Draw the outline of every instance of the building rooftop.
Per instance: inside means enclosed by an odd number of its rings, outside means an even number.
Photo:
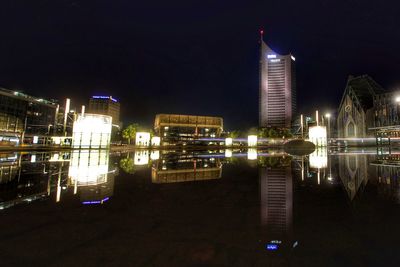
[[[13,91],[5,88],[0,87],[0,94],[5,95],[11,97],[22,99],[28,101],[32,101],[47,105],[52,106],[52,107],[57,105],[57,103],[41,98],[37,98],[17,91]]]
[[[184,126],[184,125],[188,126],[199,125],[207,125],[212,126],[223,127],[223,120],[221,117],[203,116],[190,115],[176,114],[157,114],[155,118],[155,126],[157,127],[161,125],[167,125],[172,124]]]
[[[106,100],[104,99],[110,100],[114,102],[118,102],[119,101],[111,96],[92,96],[92,99],[102,99]]]
[[[356,77],[350,76],[348,80],[345,92],[345,95],[349,89],[349,93],[354,94],[363,110],[367,110],[373,106],[373,96],[387,92],[368,75],[362,75]]]

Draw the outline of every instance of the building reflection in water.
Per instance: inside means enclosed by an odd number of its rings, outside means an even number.
[[[51,193],[51,188],[55,186],[52,183],[52,177],[56,177],[60,174],[66,174],[68,169],[61,163],[65,160],[69,160],[69,153],[55,153],[44,152],[42,153],[32,153],[26,154],[22,153],[0,154],[0,209],[8,208],[18,204],[27,203],[41,199],[48,198]],[[55,160],[56,157],[60,160]],[[58,154],[57,157],[53,155]]]
[[[250,160],[257,160],[257,149],[253,148],[249,148],[247,152],[247,159]]]
[[[158,150],[154,150],[150,151],[150,159],[153,160],[158,160],[160,156],[160,151]]]
[[[207,157],[199,157],[189,154],[166,153],[160,154],[160,158],[152,164],[152,183],[170,183],[217,179],[221,178],[222,172],[222,164],[219,158],[215,158],[211,156]]]
[[[18,204],[27,203],[37,200],[51,198],[58,202],[62,200],[63,196],[70,191],[74,194],[78,194],[80,199],[83,204],[98,204],[108,200],[113,194],[114,180],[115,170],[109,171],[109,152],[105,150],[80,151],[76,150],[72,152],[19,153],[3,154],[0,155],[0,209],[8,208]]]
[[[136,150],[134,154],[134,165],[147,165],[149,162],[149,157],[150,151],[148,150]]]
[[[366,185],[368,181],[368,156],[361,154],[344,154],[339,156],[338,160],[339,172],[339,176],[350,200],[353,200],[357,194],[360,190],[362,191]]]
[[[322,147],[321,148],[317,148],[314,152],[309,155],[309,164],[310,168],[313,168],[317,170],[317,183],[320,184],[321,182],[321,170],[323,173],[324,178],[325,176],[325,169],[327,168],[328,164],[328,159],[327,152],[326,148]]]
[[[225,149],[224,155],[225,153],[225,158],[231,158],[233,154],[233,153],[232,149]]]
[[[267,250],[279,250],[291,248],[293,247],[293,181],[291,165],[291,161],[284,158],[272,158],[280,161],[277,165],[274,160],[269,159],[269,162],[274,162],[273,166],[263,166],[259,168],[260,185],[261,223],[262,238],[265,244]]]
[[[396,201],[398,203],[400,203],[400,185],[399,181],[400,173],[400,155],[392,154],[394,155],[378,155],[375,160],[370,164],[375,167],[376,177],[377,177],[376,181],[378,186],[378,193],[386,198]]]
[[[74,194],[79,194],[80,199],[83,204],[101,204],[108,200],[113,195],[115,170],[109,170],[109,150],[76,150],[72,152],[69,168],[69,186],[74,187]]]

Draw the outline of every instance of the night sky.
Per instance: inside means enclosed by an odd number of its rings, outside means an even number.
[[[315,1],[189,1],[86,0],[82,1],[32,0],[0,0],[0,86],[40,97],[60,99],[71,97],[74,106],[83,105],[92,94],[109,94],[120,100],[122,107],[122,118],[125,123],[136,122],[151,127],[156,113],[173,113],[223,116],[226,129],[245,129],[258,124],[258,75],[259,29],[263,28],[265,42],[277,52],[285,54],[292,52],[296,57],[298,92],[298,104],[300,112],[309,112],[317,107],[322,111],[335,111],[338,106],[348,75],[368,74],[387,89],[392,90],[400,85],[400,12],[400,5],[395,1],[350,0],[346,1],[325,0]]]

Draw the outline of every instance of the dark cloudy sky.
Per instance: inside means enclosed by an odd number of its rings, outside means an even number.
[[[307,112],[317,107],[322,110],[336,110],[349,73],[355,75],[368,73],[379,83],[388,89],[394,89],[400,83],[400,25],[399,4],[395,1],[348,0],[292,1],[287,0],[271,1],[234,1],[214,0],[193,1],[81,0],[0,0],[0,86],[23,91],[36,96],[61,99],[69,96],[76,105],[83,104],[92,94],[111,94],[121,101],[124,122],[136,121],[151,127],[155,113],[174,113],[216,115],[224,117],[226,129],[245,128],[258,124],[258,32],[261,27],[265,30],[265,41],[279,53],[291,52],[296,56],[298,89],[298,104],[300,111]]]

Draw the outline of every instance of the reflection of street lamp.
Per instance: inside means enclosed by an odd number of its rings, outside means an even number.
[[[330,113],[326,113],[325,116],[326,117],[328,121],[328,123],[327,127],[328,125],[327,130],[328,130],[327,133],[328,133],[327,136],[328,140],[330,137],[330,119],[331,115]]]

